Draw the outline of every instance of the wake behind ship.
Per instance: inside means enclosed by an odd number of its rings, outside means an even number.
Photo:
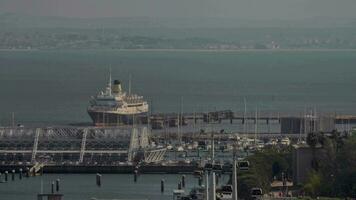
[[[121,86],[121,82],[119,80],[115,80],[112,85],[111,75],[108,84],[105,90],[100,92],[94,97],[90,100],[90,104],[87,110],[95,126],[113,126],[133,124],[147,123],[148,103],[142,97],[135,94],[131,94],[131,89],[129,89],[129,93],[124,92]]]

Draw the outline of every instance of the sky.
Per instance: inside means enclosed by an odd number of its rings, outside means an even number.
[[[203,17],[224,18],[255,19],[259,20],[262,19],[282,20],[295,19],[305,19],[317,17],[344,18],[356,18],[356,0],[0,0],[0,12],[31,15],[85,18],[120,17],[141,17],[164,18],[199,18]]]

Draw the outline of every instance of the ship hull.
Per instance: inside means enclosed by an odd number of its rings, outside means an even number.
[[[141,124],[147,124],[148,121],[147,112],[138,114],[128,115],[113,113],[100,112],[94,111],[88,111],[88,113],[92,120],[94,125],[97,126],[118,126],[122,125]]]

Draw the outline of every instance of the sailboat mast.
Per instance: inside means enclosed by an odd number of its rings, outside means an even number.
[[[243,128],[244,128],[243,132],[244,134],[244,138],[246,135],[246,130],[247,132],[246,127],[246,118],[247,110],[246,99],[244,96],[244,118],[243,116],[244,120],[244,123]]]
[[[258,109],[256,105],[255,114],[255,131],[254,142],[256,146],[257,139],[258,125]]]
[[[181,128],[183,124],[182,122],[183,120],[183,116],[182,118],[183,112],[183,98],[181,95],[180,104],[180,111],[178,115],[178,132],[179,142],[181,145],[182,141]]]

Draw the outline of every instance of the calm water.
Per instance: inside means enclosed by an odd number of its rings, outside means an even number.
[[[186,51],[171,52],[157,51],[100,51],[96,50],[70,51],[62,51],[42,51],[14,52],[0,51],[0,124],[8,124],[11,117],[11,112],[15,112],[16,120],[22,123],[56,123],[85,122],[90,120],[86,113],[89,97],[95,94],[107,84],[109,67],[111,65],[113,78],[122,80],[127,90],[128,76],[132,74],[132,90],[148,99],[152,106],[153,112],[164,111],[179,111],[181,96],[183,100],[183,111],[202,111],[224,109],[231,109],[242,112],[244,106],[243,99],[247,99],[248,111],[253,112],[256,106],[261,110],[267,112],[290,112],[299,113],[304,111],[305,107],[316,107],[318,111],[348,113],[356,113],[356,51],[286,51],[275,52],[271,51],[229,52],[208,52]]]
[[[178,182],[180,181],[181,175],[168,175],[164,174],[160,175],[142,175],[138,178],[138,182],[134,184],[133,175],[111,174],[102,174],[102,185],[100,188],[96,186],[95,179],[95,174],[45,174],[43,177],[43,191],[50,193],[51,191],[51,182],[59,178],[61,181],[60,191],[64,194],[64,200],[90,200],[91,198],[104,199],[133,199],[137,200],[141,199],[154,200],[172,200],[172,190],[177,188]],[[41,177],[37,177],[25,178],[20,181],[16,175],[16,180],[0,184],[0,200],[18,200],[22,199],[31,200],[35,200],[37,195],[41,190]],[[186,192],[198,185],[198,180],[192,176],[188,175],[186,178]],[[165,192],[161,195],[160,188],[160,183],[161,179],[165,179]],[[228,176],[223,176],[221,182],[225,184],[228,180]]]

